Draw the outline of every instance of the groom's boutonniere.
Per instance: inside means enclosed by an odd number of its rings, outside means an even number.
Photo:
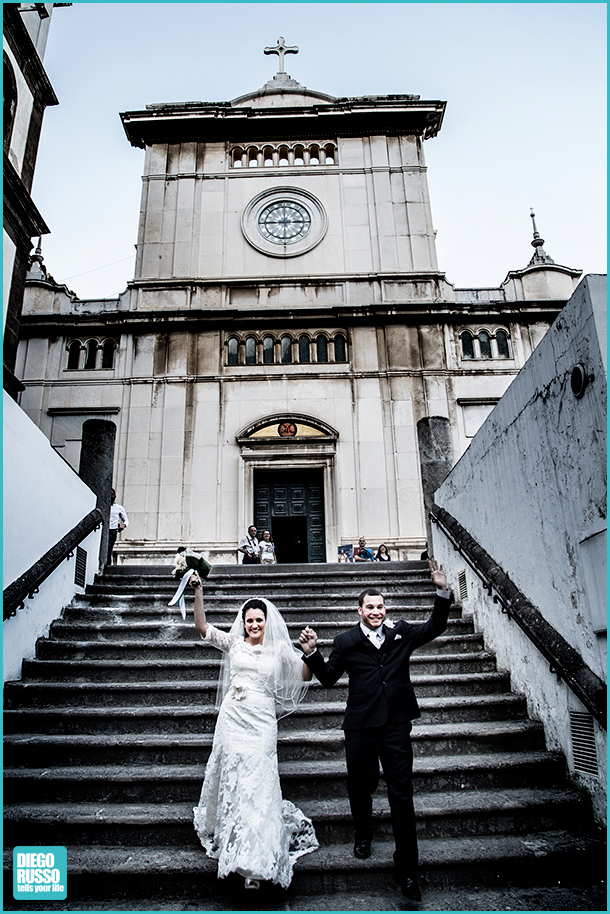
[[[395,624],[392,620],[386,619],[384,623],[384,624],[387,628],[392,629],[395,627]]]

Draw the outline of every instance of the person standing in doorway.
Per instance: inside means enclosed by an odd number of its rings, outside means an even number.
[[[260,564],[259,551],[259,542],[257,538],[257,529],[255,525],[251,525],[248,529],[247,533],[241,539],[237,548],[239,552],[243,553],[243,557],[242,564]]]
[[[414,650],[439,636],[446,629],[451,600],[445,574],[435,561],[429,561],[431,578],[437,590],[433,609],[428,621],[413,625],[403,620],[386,623],[386,610],[382,594],[373,587],[360,593],[358,610],[359,620],[355,627],[335,637],[329,661],[325,661],[316,647],[318,635],[309,627],[304,628],[299,639],[304,661],[326,688],[332,687],[346,672],[349,678],[346,713],[342,726],[345,736],[349,799],[355,830],[354,856],[361,859],[370,858],[373,829],[372,796],[377,787],[381,762],[387,787],[395,845],[394,860],[396,877],[404,896],[411,901],[422,900],[417,878],[418,853],[415,818],[413,805],[411,723],[420,713],[409,675],[409,659]]]
[[[271,538],[271,534],[269,530],[263,530],[263,537],[259,544],[259,556],[261,564],[273,564],[277,563],[277,560],[275,552],[275,545]]]
[[[108,547],[107,564],[112,564],[112,554],[118,534],[124,530],[129,524],[128,518],[125,509],[122,505],[116,504],[116,491],[111,488],[111,503],[109,525]]]

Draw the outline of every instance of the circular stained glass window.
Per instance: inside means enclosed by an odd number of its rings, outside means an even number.
[[[263,208],[258,217],[258,226],[262,236],[273,243],[286,245],[298,242],[307,235],[311,227],[311,217],[309,211],[302,205],[294,201],[280,200],[270,204]]]

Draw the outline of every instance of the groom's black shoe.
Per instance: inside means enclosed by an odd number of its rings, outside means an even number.
[[[422,898],[420,889],[416,879],[414,878],[405,878],[401,884],[401,889],[403,896],[411,901],[420,902]]]
[[[366,839],[355,839],[354,848],[353,852],[355,857],[359,859],[368,859],[371,855],[371,839],[364,838]]]

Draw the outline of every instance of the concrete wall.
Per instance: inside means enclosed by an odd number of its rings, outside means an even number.
[[[606,563],[606,481],[605,276],[586,276],[556,321],[472,441],[470,447],[437,492],[435,500],[462,524],[599,676],[606,679],[606,632],[605,609]],[[470,595],[464,609],[471,611],[502,666],[511,670],[513,687],[527,695],[531,713],[543,721],[550,746],[561,747],[571,762],[569,712],[585,710],[563,683],[558,681],[522,633],[485,594],[460,557],[436,529],[434,540],[435,557],[446,565],[455,587],[459,571],[466,570]],[[606,756],[605,733],[596,730],[601,780],[578,774],[601,805],[604,795]],[[580,362],[591,379],[579,399],[571,390],[572,370]]]
[[[96,506],[96,497],[71,468],[53,449],[45,436],[5,392],[3,398],[4,470],[4,557],[3,588],[7,587],[38,560]],[[74,584],[75,556],[64,562],[46,581],[32,600],[26,599],[26,607],[3,624],[4,659],[4,681],[19,677],[22,658],[34,656],[36,639],[47,634],[50,623],[59,616],[62,608],[70,602],[75,592],[84,592]],[[81,545],[88,553],[87,582],[91,582],[98,567],[100,530],[89,535]]]

